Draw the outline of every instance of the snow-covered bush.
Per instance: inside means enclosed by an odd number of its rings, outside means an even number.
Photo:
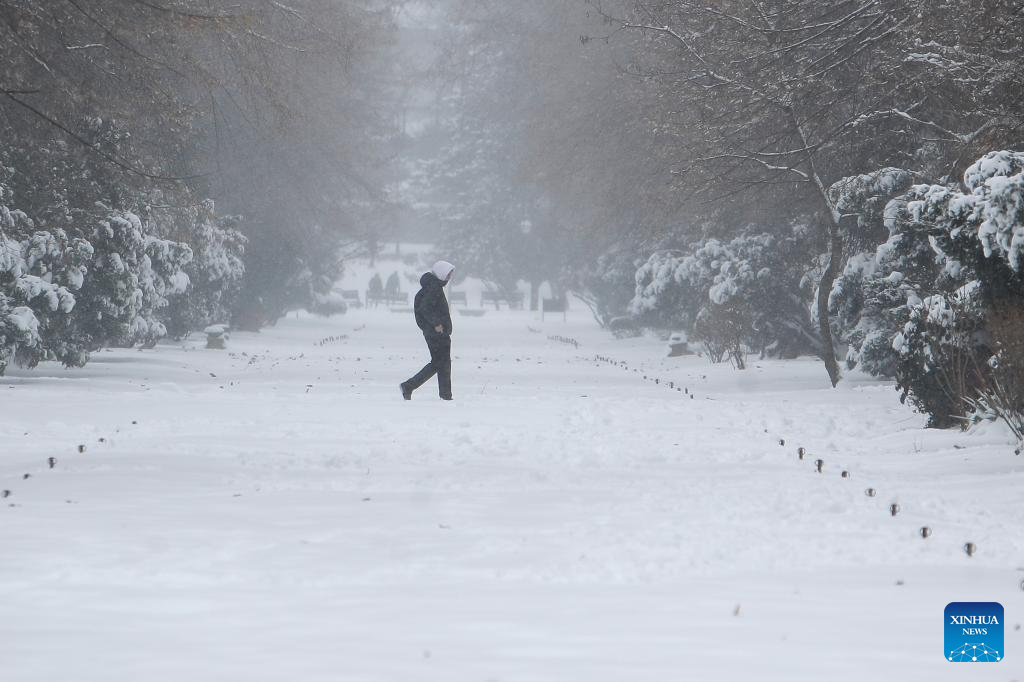
[[[764,233],[740,236],[728,242],[710,238],[694,243],[688,251],[657,252],[637,271],[635,296],[631,306],[633,314],[657,326],[684,329],[703,342],[713,357],[728,357],[741,366],[744,353],[749,349],[790,358],[814,345],[807,306],[800,293],[803,273],[794,254],[802,251],[798,236],[781,238]]]
[[[4,231],[13,221],[12,212],[0,204],[0,222],[4,229],[0,229],[0,373],[1,375],[13,358],[19,347],[29,347],[38,342],[38,323],[31,311],[25,307],[16,305],[13,299],[14,282],[20,275],[23,269],[20,245],[5,236]]]
[[[237,229],[238,218],[217,216],[212,200],[194,206],[191,190],[181,187],[157,189],[145,179],[105,162],[101,156],[58,141],[33,146],[13,137],[0,146],[0,293],[4,311],[0,320],[0,372],[11,361],[30,367],[44,360],[58,360],[69,366],[85,365],[91,352],[104,346],[152,342],[172,329],[177,333],[231,319],[245,269],[242,258],[247,240]],[[81,122],[82,135],[102,154],[125,155],[133,143],[131,135],[115,123],[96,118]]]
[[[81,335],[87,350],[94,350],[106,345],[128,345],[141,341],[151,341],[166,335],[167,331],[160,317],[170,297],[184,293],[190,282],[183,269],[192,259],[192,253],[187,244],[158,238],[149,234],[141,218],[132,212],[112,211],[92,232],[90,241],[95,251],[92,268],[82,287],[80,301],[75,317],[76,332]]]
[[[1024,349],[1019,341],[1024,331],[1024,317],[1019,313],[1024,306],[1024,152],[996,151],[984,156],[965,170],[962,187],[935,185],[917,185],[907,195],[907,211],[912,221],[928,231],[932,247],[944,260],[944,276],[963,282],[973,304],[968,315],[941,316],[935,321],[949,336],[958,327],[967,329],[971,336],[964,344],[970,353],[972,380],[963,385],[955,416],[964,415],[968,402],[987,395],[990,403],[1000,403],[1009,424],[1024,414],[1024,380],[1020,377],[1024,364]],[[911,392],[919,396],[926,390],[911,378],[901,381]],[[1002,399],[996,402],[994,392],[997,387]],[[932,411],[933,419],[942,418]]]
[[[69,330],[75,315],[74,309],[93,256],[93,249],[88,241],[78,238],[70,238],[64,230],[57,229],[52,232],[37,231],[21,242],[25,272],[18,287],[23,294],[24,304],[32,310],[38,322],[39,342],[31,346],[22,346],[16,358],[20,364],[31,367],[46,359],[61,359],[70,365],[81,365],[84,348]]]
[[[634,297],[630,304],[630,312],[653,326],[664,328],[680,328],[691,330],[706,296],[706,291],[702,292],[693,287],[687,274],[692,256],[682,251],[656,251],[635,272]]]
[[[860,254],[850,259],[832,294],[833,310],[847,323],[850,350],[847,361],[875,374],[895,376],[904,396],[929,417],[933,426],[961,425],[968,412],[977,411],[978,402],[1001,405],[1008,422],[1024,412],[1024,316],[1020,312],[1024,306],[1024,153],[1001,151],[988,154],[966,169],[962,186],[916,185],[887,203],[882,217],[890,238],[871,254]]]
[[[928,233],[908,220],[900,207],[906,203],[898,198],[889,203],[891,219],[885,221],[890,233],[889,238],[872,252],[859,253],[848,260],[844,271],[834,284],[830,298],[830,308],[844,339],[849,345],[846,361],[849,368],[858,366],[876,376],[895,376],[899,357],[892,344],[893,338],[910,319],[911,311],[927,297],[937,293],[950,293],[963,284],[960,279],[946,274],[944,256],[933,249]]]
[[[847,229],[844,240],[850,252],[856,253],[872,249],[886,238],[885,228],[887,206],[892,198],[907,191],[912,186],[914,175],[909,171],[900,168],[886,167],[874,172],[845,177],[830,186],[827,193],[832,204],[841,215],[856,217],[855,225]]]
[[[999,151],[988,154],[967,169],[964,175],[963,188],[940,185],[916,185],[907,195],[907,209],[913,221],[928,229],[933,237],[936,250],[946,256],[952,267],[964,266],[975,271],[985,297],[1019,296],[1024,278],[1024,152]]]
[[[623,317],[629,312],[630,303],[635,293],[637,269],[643,264],[643,260],[638,260],[633,248],[617,248],[604,252],[591,264],[578,268],[572,279],[573,287],[591,309],[599,324],[608,327],[613,320]]]
[[[190,283],[185,293],[173,299],[167,313],[167,325],[170,335],[180,338],[190,331],[204,328],[209,325],[229,321],[240,291],[245,271],[243,256],[247,240],[237,228],[241,218],[234,216],[216,216],[213,200],[206,200],[195,212],[190,229],[183,239],[192,249],[193,259],[183,267]]]
[[[330,317],[334,315],[339,315],[347,313],[348,309],[348,305],[341,295],[333,292],[325,294],[317,294],[314,299],[310,307],[310,312],[323,317]]]
[[[1021,273],[1024,268],[1024,152],[996,151],[988,154],[970,166],[965,172],[963,182],[967,192],[963,193],[938,186],[918,188],[918,195],[922,197],[921,201],[911,203],[909,208],[919,220],[934,218],[937,226],[949,231],[951,239],[957,237],[952,233],[963,225],[979,240],[985,258],[996,258],[1006,262],[1015,273]]]
[[[72,290],[80,289],[91,253],[88,243],[77,239],[70,239],[62,229],[51,232],[36,230],[36,225],[23,211],[11,209],[4,203],[11,192],[5,184],[0,183],[0,375],[12,360],[31,367],[53,354],[54,346],[64,343],[62,336],[69,316],[77,302]]]
[[[909,316],[908,301],[919,300],[919,280],[923,279],[929,289],[934,283],[935,278],[929,267],[935,257],[925,240],[923,244],[913,233],[899,229],[902,224],[895,220],[895,213],[902,205],[891,200],[910,188],[914,175],[904,169],[888,167],[874,172],[845,177],[828,188],[828,197],[839,214],[856,219],[844,221],[843,241],[846,251],[853,254],[833,283],[828,302],[834,337],[848,345],[846,362],[849,369],[859,365],[872,373],[889,376],[894,374],[897,357],[891,346],[892,337]]]
[[[991,371],[985,378],[985,382],[979,391],[977,401],[988,406],[988,410],[1004,421],[1018,439],[1017,455],[1024,451],[1024,304],[1016,307],[1004,307],[989,311],[986,330],[994,353],[987,363]]]
[[[966,426],[963,418],[968,410],[967,399],[975,397],[984,384],[986,373],[985,361],[992,353],[984,342],[984,312],[975,287],[965,287],[951,296],[940,294],[929,296],[910,307],[909,319],[893,339],[892,346],[898,356],[895,373],[898,387],[903,393],[901,399],[908,399],[921,412],[929,415],[929,427]]]

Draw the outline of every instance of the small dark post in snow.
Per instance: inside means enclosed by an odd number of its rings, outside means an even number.
[[[25,473],[23,476],[23,480],[26,480],[30,478],[31,476],[31,474],[29,473]]]
[[[798,456],[800,460],[803,460],[806,454],[806,451],[804,447],[799,447],[798,450]]]
[[[54,468],[57,462],[56,458],[54,457],[49,457],[47,461],[50,469]]]
[[[895,517],[900,511],[901,509],[899,504],[895,503],[894,503],[890,505],[890,510],[891,516]]]
[[[971,542],[966,542],[963,548],[968,557],[973,557],[977,549],[975,544]]]
[[[852,476],[848,470],[844,470],[843,472],[842,470],[841,477],[844,479],[848,479]]]
[[[4,489],[0,495],[3,498],[7,498],[11,495],[11,491]]]
[[[865,492],[866,496],[871,497],[875,497],[877,493],[875,489],[873,488],[867,488]]]
[[[921,537],[926,539],[931,536],[932,532],[931,528],[924,525],[919,531]]]
[[[815,462],[816,469],[818,473],[822,473],[823,469],[824,461],[821,459],[817,459]]]
[[[83,444],[79,444],[78,447],[78,452],[80,453],[84,453],[86,449],[86,446]]]
[[[783,439],[779,439],[779,445],[781,446],[785,446],[785,440]]]

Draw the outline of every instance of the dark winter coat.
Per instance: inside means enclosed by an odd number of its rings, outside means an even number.
[[[448,303],[443,290],[445,283],[439,279],[431,272],[427,272],[420,278],[421,290],[415,295],[414,308],[416,322],[419,327],[428,338],[439,334],[435,329],[437,325],[442,325],[444,330],[440,333],[447,336],[452,334],[452,322]]]

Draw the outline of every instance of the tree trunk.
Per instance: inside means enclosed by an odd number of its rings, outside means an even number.
[[[833,387],[837,386],[841,376],[839,366],[835,356],[835,350],[831,330],[828,303],[831,290],[842,266],[843,245],[840,227],[841,215],[829,197],[827,189],[817,169],[813,153],[808,151],[806,157],[811,180],[818,191],[820,197],[831,218],[828,228],[828,235],[830,254],[829,262],[819,282],[817,301],[817,309],[819,328],[822,343],[820,356],[824,363]],[[792,107],[787,107],[790,119],[803,144],[805,149],[811,149],[806,135]]]
[[[829,377],[833,387],[837,386],[841,376],[839,366],[836,357],[831,329],[828,303],[831,290],[835,281],[838,276],[842,261],[842,239],[837,225],[830,223],[829,230],[830,257],[829,262],[822,275],[818,285],[817,306],[818,324],[822,342],[821,349],[821,358],[825,364]]]

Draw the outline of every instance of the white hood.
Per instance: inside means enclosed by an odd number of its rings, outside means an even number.
[[[446,261],[440,260],[434,264],[431,270],[432,274],[440,280],[445,281],[447,280],[455,268],[452,264]]]

